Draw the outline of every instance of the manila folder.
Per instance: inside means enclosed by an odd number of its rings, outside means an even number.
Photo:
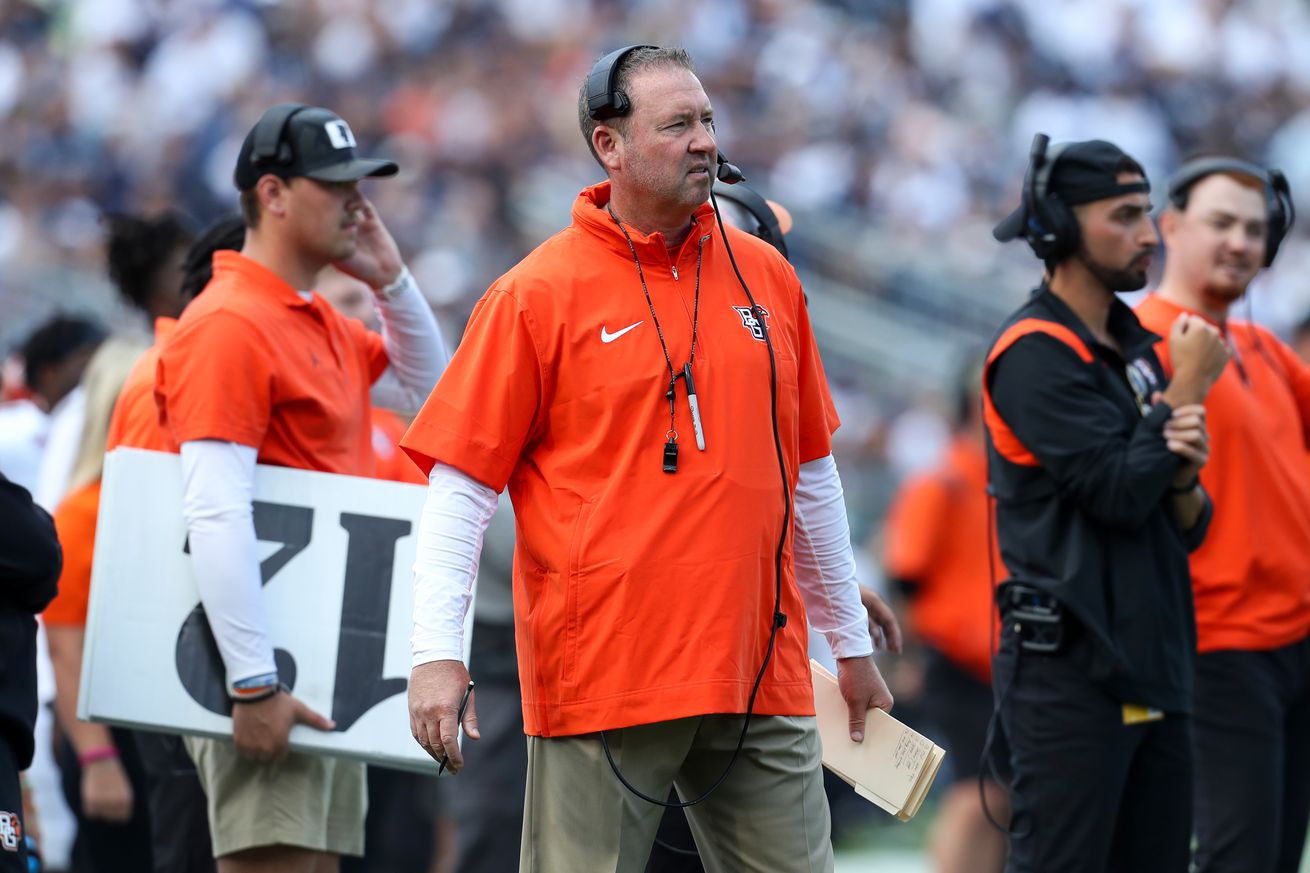
[[[811,660],[817,721],[823,750],[823,765],[854,787],[859,794],[901,820],[907,820],[917,812],[939,768],[945,751],[883,710],[871,709],[866,717],[865,736],[860,744],[849,739],[849,718],[846,704],[839,691],[836,678],[820,664]]]

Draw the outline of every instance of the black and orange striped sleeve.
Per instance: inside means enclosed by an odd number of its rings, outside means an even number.
[[[1034,332],[1018,339],[988,366],[986,387],[995,416],[1053,480],[1061,492],[1099,522],[1109,526],[1138,527],[1162,499],[1182,460],[1167,449],[1162,430],[1172,411],[1167,404],[1158,403],[1129,429],[1116,399],[1106,393],[1106,381],[1100,378],[1097,368],[1108,366],[1097,359],[1090,362],[1077,349],[1049,334]],[[995,422],[989,422],[989,430],[995,434]]]

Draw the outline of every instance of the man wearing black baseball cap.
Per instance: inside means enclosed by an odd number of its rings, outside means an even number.
[[[264,608],[251,498],[256,462],[358,476],[374,472],[369,398],[394,409],[418,409],[449,359],[430,308],[403,263],[397,245],[356,183],[365,177],[395,175],[394,162],[357,156],[355,138],[346,122],[326,109],[284,103],[269,109],[245,138],[234,175],[247,228],[241,252],[216,251],[206,291],[188,306],[159,355],[155,388],[162,424],[181,452],[185,510],[195,581],[223,663],[232,706],[233,742],[188,737],[186,742],[207,795],[213,847],[220,873],[274,870],[322,873],[338,869],[338,855],[362,853],[365,798],[364,767],[358,761],[288,752],[288,733],[296,722],[327,731],[334,724],[291,695],[279,674]],[[310,288],[328,263],[372,287],[384,329],[380,335],[341,315]]]
[[[998,588],[1002,633],[993,668],[998,710],[1013,753],[1010,872],[1187,871],[1190,833],[1189,720],[1196,635],[1187,560],[1207,532],[1212,507],[1196,476],[1209,454],[1202,401],[1227,360],[1218,332],[1199,318],[1184,316],[1172,324],[1168,342],[1174,366],[1170,382],[1152,347],[1161,338],[1145,330],[1115,292],[1142,288],[1158,237],[1149,216],[1149,186],[1140,165],[1108,141],[1086,141],[1048,147],[1045,135],[1035,140],[1020,207],[993,231],[999,241],[1023,237],[1046,265],[1044,280],[1028,301],[1006,321],[988,353],[983,380],[991,491],[995,495],[997,534],[1007,575]]]

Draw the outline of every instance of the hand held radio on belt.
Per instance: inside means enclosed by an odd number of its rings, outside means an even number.
[[[1004,589],[1001,613],[1007,626],[1013,629],[1020,648],[1024,651],[1050,654],[1060,651],[1063,641],[1063,609],[1060,603],[1050,594],[1035,587],[1019,583],[1011,583]]]

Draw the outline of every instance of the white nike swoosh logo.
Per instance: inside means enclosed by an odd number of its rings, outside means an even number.
[[[601,337],[601,341],[608,344],[614,341],[644,323],[644,321],[640,321],[612,333],[608,332],[606,328],[602,325]]]

